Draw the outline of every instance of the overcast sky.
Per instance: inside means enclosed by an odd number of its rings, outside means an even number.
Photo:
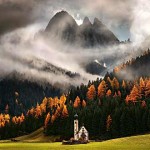
[[[18,27],[26,26],[27,25],[36,22],[40,22],[44,24],[48,23],[50,19],[55,13],[59,11],[64,10],[68,11],[80,24],[81,22],[85,16],[89,17],[92,22],[95,17],[97,17],[98,18],[112,30],[120,40],[124,40],[128,38],[130,35],[130,26],[132,21],[133,15],[132,17],[134,7],[136,2],[135,0],[81,0],[29,0],[31,1],[23,0],[0,0],[0,32],[1,34]]]
[[[39,73],[37,69],[34,70],[24,63],[24,60],[28,61],[32,60],[36,60],[35,57],[39,60],[43,60],[59,67],[64,68],[73,72],[79,73],[88,80],[95,79],[97,77],[87,74],[84,69],[81,65],[82,64],[91,60],[97,59],[101,61],[105,58],[107,59],[113,56],[118,56],[118,60],[109,66],[106,64],[109,70],[111,70],[116,66],[136,56],[141,55],[139,48],[144,51],[149,47],[150,43],[150,0],[0,0],[0,76],[2,73],[2,76],[15,70],[22,74],[26,74],[28,78],[29,77],[37,77],[37,79],[46,79],[51,82],[52,77],[53,78],[54,74],[50,74],[48,79],[47,72],[41,72]],[[50,20],[55,14],[62,10],[66,10],[74,17],[77,22],[81,24],[85,16],[88,16],[92,23],[95,17],[99,18],[106,26],[112,30],[117,37],[121,40],[127,40],[130,36],[132,41],[130,44],[125,44],[115,45],[104,49],[102,48],[86,49],[78,48],[78,52],[76,52],[77,47],[66,45],[60,41],[57,41],[57,44],[51,39],[48,43],[40,38],[34,38],[36,34],[39,30],[44,29]],[[59,82],[66,81],[66,83],[73,82],[63,76],[60,79],[59,75],[57,79],[55,76],[56,82],[59,78]]]

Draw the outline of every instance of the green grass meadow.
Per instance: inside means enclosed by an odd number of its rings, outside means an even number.
[[[115,139],[107,141],[101,142],[92,142],[88,144],[78,145],[63,145],[60,143],[27,143],[21,142],[15,143],[8,141],[4,141],[0,143],[0,150],[85,150],[83,149],[88,150],[150,150],[150,135],[142,135],[140,136],[136,136],[123,138]]]

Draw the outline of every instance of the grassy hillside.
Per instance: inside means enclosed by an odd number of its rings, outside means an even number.
[[[32,133],[28,135],[23,136],[15,138],[17,140],[23,142],[53,142],[58,138],[60,137],[56,136],[46,136],[43,132],[43,127],[39,129]]]
[[[15,143],[1,143],[0,146],[0,150],[14,150],[18,149],[27,150],[33,149],[31,150],[46,150],[51,149],[56,150],[60,150],[61,147],[64,150],[69,150],[73,149],[80,150],[86,149],[91,150],[96,150],[100,149],[105,150],[142,150],[149,150],[150,148],[150,134],[148,135],[144,135],[129,137],[116,139],[102,142],[92,142],[88,144],[84,145],[74,145],[66,146],[68,145],[63,145],[60,143],[21,143],[23,142]]]
[[[57,139],[55,138],[60,138],[57,136],[48,136],[44,135],[43,131],[43,127],[39,129],[32,133],[28,135],[21,136],[14,139],[17,140],[19,142],[32,142],[30,143],[35,142],[33,143],[38,142],[53,142]],[[4,141],[0,141],[0,143],[5,142],[12,142],[9,140],[2,140]]]

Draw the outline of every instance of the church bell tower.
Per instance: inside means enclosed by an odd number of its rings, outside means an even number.
[[[78,115],[76,113],[74,116],[74,139],[77,140],[78,140],[78,130],[79,132],[78,123]]]

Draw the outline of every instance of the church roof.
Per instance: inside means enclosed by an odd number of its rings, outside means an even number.
[[[82,127],[81,126],[78,132],[78,133],[83,131],[81,130],[84,130],[84,132],[88,133],[87,129],[83,126]]]

